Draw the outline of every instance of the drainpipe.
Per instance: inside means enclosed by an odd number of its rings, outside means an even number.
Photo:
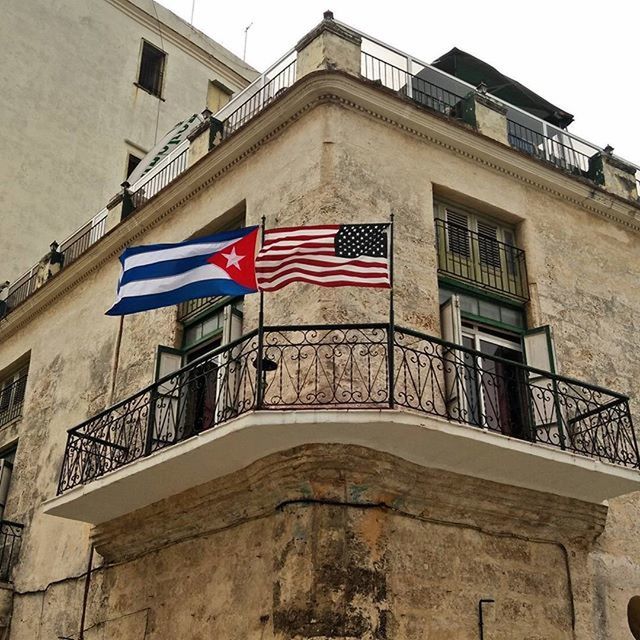
[[[83,599],[78,640],[84,640],[84,633],[86,614],[92,570],[93,570],[92,565],[94,550],[93,543],[90,548],[87,570],[85,577],[85,581]]]

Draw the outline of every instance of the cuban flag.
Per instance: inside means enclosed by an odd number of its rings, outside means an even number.
[[[191,299],[220,295],[243,295],[257,291],[255,268],[256,245],[259,231],[257,225],[175,244],[159,244],[126,248],[120,257],[122,267],[115,304],[105,313],[109,315],[124,315],[176,304]]]

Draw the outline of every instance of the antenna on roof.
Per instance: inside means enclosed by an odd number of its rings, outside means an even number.
[[[195,4],[196,0],[192,0],[192,7],[190,23],[193,26],[194,13],[195,9]]]
[[[248,31],[253,24],[253,22],[252,21],[244,30],[244,42],[243,57],[243,61],[247,60],[246,59],[247,39],[248,35]]]

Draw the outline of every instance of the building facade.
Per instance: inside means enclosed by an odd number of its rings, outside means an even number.
[[[0,158],[3,257],[0,263],[0,281],[15,281],[47,252],[51,241],[62,242],[79,227],[95,216],[127,177],[132,167],[177,123],[208,106],[216,111],[221,101],[246,86],[256,75],[255,71],[224,48],[151,0],[105,0],[89,3],[66,1],[56,2],[11,2],[5,9],[0,30],[0,38],[5,46],[0,72],[4,89],[0,98],[0,111],[3,115],[4,132]]]
[[[330,13],[290,54],[202,126],[189,142],[187,167],[153,195],[126,190],[110,211],[108,233],[7,313],[0,326],[0,369],[7,388],[0,451],[12,471],[3,519],[5,557],[2,622],[10,640],[52,637],[96,639],[242,638],[491,639],[589,640],[638,638],[637,598],[640,594],[639,455],[633,424],[639,417],[637,340],[640,211],[633,166],[570,136],[516,110],[529,134],[514,129],[509,105],[421,64],[421,71],[397,66],[402,54],[334,20]],[[118,256],[126,246],[178,241],[265,220],[267,227],[387,221],[394,214],[394,318],[390,321],[388,291],[295,284],[265,297],[265,326],[258,327],[259,298],[200,300],[118,319],[103,315],[113,296],[119,272]]]

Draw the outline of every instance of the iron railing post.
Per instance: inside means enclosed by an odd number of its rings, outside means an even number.
[[[566,449],[565,438],[565,427],[560,405],[558,387],[556,378],[552,376],[552,381],[554,400],[554,405],[555,407],[558,425],[559,441],[560,447],[563,451]]]
[[[260,325],[258,333],[258,347],[257,352],[256,375],[256,409],[262,409],[263,403],[264,384],[263,377],[263,361],[264,331],[264,327]]]
[[[149,391],[150,396],[149,401],[150,399],[149,411],[146,428],[145,439],[145,443],[143,457],[149,456],[152,450],[154,426],[156,413],[156,401],[157,397],[156,388]]]
[[[389,311],[388,342],[388,379],[389,385],[388,396],[390,409],[395,409],[395,366],[394,362],[395,340],[395,320],[394,297],[394,215],[392,212],[390,216],[389,235],[389,279],[390,283],[389,304]]]
[[[631,432],[631,436],[632,444],[636,458],[635,463],[636,468],[640,469],[640,450],[639,448],[635,430],[633,425],[630,408],[628,401],[627,400],[625,411],[626,417],[628,421],[628,427]]]

